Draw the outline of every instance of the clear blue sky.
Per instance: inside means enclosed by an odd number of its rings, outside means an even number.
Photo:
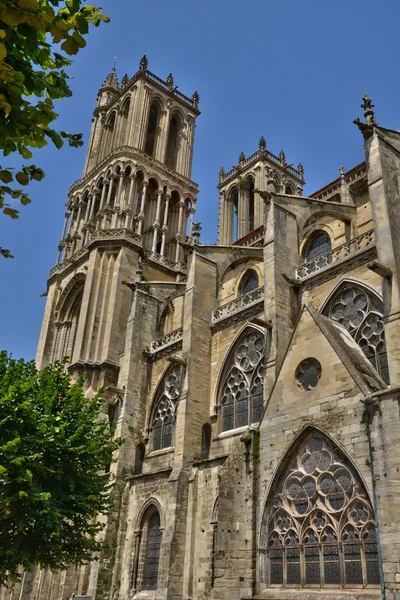
[[[300,160],[305,166],[306,193],[310,193],[338,176],[341,162],[349,169],[363,160],[362,136],[351,120],[363,114],[359,106],[365,91],[372,95],[378,123],[400,130],[400,93],[398,33],[400,10],[399,0],[384,0],[380,3],[370,0],[311,0],[276,2],[269,0],[202,0],[198,2],[183,0],[140,2],[133,0],[92,0],[111,16],[111,23],[92,30],[87,39],[88,45],[75,59],[71,69],[73,97],[59,103],[59,128],[82,133],[87,143],[97,91],[111,68],[116,54],[119,80],[126,73],[133,76],[143,53],[148,55],[150,71],[165,79],[171,71],[180,90],[190,96],[196,88],[200,95],[201,115],[197,122],[193,178],[200,186],[196,219],[203,223],[202,242],[216,242],[218,206],[217,176],[220,165],[230,170],[242,149],[247,156],[256,150],[260,136],[264,134],[269,149],[275,153],[285,149],[288,162],[297,165]],[[0,214],[0,245],[13,250],[14,260],[0,259],[1,286],[0,303],[0,347],[12,351],[15,357],[34,358],[45,302],[39,295],[45,290],[49,270],[55,263],[69,186],[81,176],[86,148],[57,150],[51,145],[35,154],[35,163],[46,171],[46,180],[31,186],[32,205],[21,208],[21,218],[16,222]]]

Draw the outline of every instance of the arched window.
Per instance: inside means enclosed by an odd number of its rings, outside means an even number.
[[[128,135],[129,133],[128,120],[130,109],[130,96],[124,103],[121,112],[122,119],[121,122],[121,127],[119,145],[123,145],[128,143]]]
[[[166,156],[166,165],[170,168],[176,170],[178,149],[178,143],[179,121],[177,116],[173,116],[170,121],[169,126],[167,147]]]
[[[235,242],[238,238],[238,191],[236,187],[230,192],[228,200],[229,202],[228,208],[229,212],[229,220],[230,238],[229,243]]]
[[[61,360],[67,356],[71,359],[73,354],[75,345],[79,318],[83,297],[84,281],[78,281],[69,291],[66,298],[63,303],[60,312],[59,320],[57,324],[56,334],[54,343],[53,360]]]
[[[324,253],[330,251],[332,247],[331,242],[329,235],[325,231],[321,231],[314,235],[311,240],[307,247],[305,257],[307,261],[311,260]]]
[[[245,294],[259,287],[259,282],[257,273],[253,269],[249,269],[244,274],[240,283],[239,290],[241,295]]]
[[[211,442],[212,429],[210,424],[207,423],[203,425],[202,430],[201,456],[202,459],[208,459],[210,450]]]
[[[152,449],[155,451],[171,447],[173,444],[173,435],[177,406],[181,390],[183,375],[182,367],[174,365],[168,369],[157,389],[151,421],[152,441]]]
[[[221,421],[221,431],[227,431],[254,423],[260,420],[263,408],[263,380],[265,373],[265,341],[264,334],[257,329],[248,328],[241,335],[230,352],[225,368],[220,389]]]
[[[151,156],[154,156],[155,149],[155,145],[157,130],[159,116],[159,112],[158,105],[153,103],[150,107],[149,114],[146,136],[145,143],[144,152]]]
[[[262,537],[266,561],[267,584],[272,586],[303,587],[345,587],[378,585],[380,580],[374,516],[370,500],[360,477],[349,461],[333,443],[320,433],[312,432],[286,463],[286,468],[282,474],[278,475],[264,513]]]
[[[368,359],[386,383],[390,384],[385,338],[383,319],[384,306],[381,300],[365,288],[350,282],[345,282],[335,293],[324,310],[325,314],[345,327],[361,348]]]
[[[215,581],[215,561],[217,545],[218,525],[218,514],[219,498],[217,497],[216,501],[215,501],[211,519],[212,531],[212,544],[211,567],[211,587],[214,587]]]
[[[158,512],[156,512],[148,519],[148,525],[146,551],[143,570],[143,582],[142,589],[147,590],[157,590],[159,560],[160,556],[160,549],[162,536],[160,528],[160,518]]]

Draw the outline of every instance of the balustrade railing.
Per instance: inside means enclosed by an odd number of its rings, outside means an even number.
[[[302,279],[319,271],[338,261],[367,248],[375,243],[375,234],[374,230],[370,230],[343,244],[308,261],[296,269],[295,274],[296,279]]]
[[[150,353],[154,354],[164,349],[169,346],[178,342],[182,341],[183,335],[183,328],[181,327],[163,336],[158,339],[151,342],[150,349]]]
[[[255,304],[263,300],[264,296],[264,287],[258,287],[229,302],[214,309],[212,313],[211,320],[212,325],[219,321]]]

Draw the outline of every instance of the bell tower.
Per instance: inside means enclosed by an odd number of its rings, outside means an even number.
[[[171,73],[165,81],[148,70],[148,59],[143,55],[138,70],[133,77],[124,76],[119,84],[114,67],[98,92],[83,175],[69,190],[67,208],[56,264],[49,274],[47,302],[37,356],[38,367],[68,355],[71,363],[86,371],[96,371],[96,377],[116,383],[119,360],[124,348],[124,330],[128,316],[130,292],[121,282],[133,282],[139,258],[144,270],[141,276],[148,279],[173,282],[184,281],[186,276],[186,251],[183,243],[191,243],[198,185],[190,180],[196,119],[199,114],[199,95],[195,91],[190,98],[180,92]]]

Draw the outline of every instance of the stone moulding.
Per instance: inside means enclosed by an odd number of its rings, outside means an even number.
[[[263,310],[264,298],[264,287],[262,286],[250,291],[227,303],[218,307],[212,311],[211,320],[211,328],[223,328],[254,315],[257,314]]]
[[[340,261],[346,260],[349,256],[353,256],[365,250],[375,246],[375,231],[372,229],[333,249],[318,256],[311,260],[306,262],[295,270],[295,279],[302,280]]]

